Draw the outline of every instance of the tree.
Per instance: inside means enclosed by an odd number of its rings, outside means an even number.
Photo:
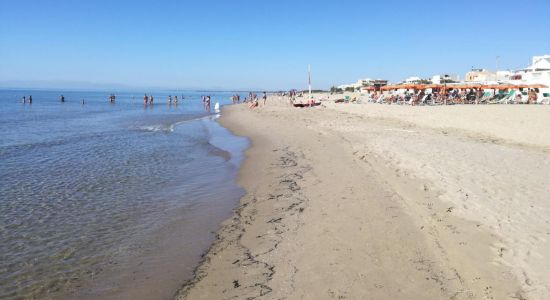
[[[333,93],[342,93],[342,89],[338,88],[333,86],[332,88],[331,86],[330,92]]]

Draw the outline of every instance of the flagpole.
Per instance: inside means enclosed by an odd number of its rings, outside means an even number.
[[[309,94],[309,101],[311,101],[311,69],[309,64],[308,67],[308,78]]]

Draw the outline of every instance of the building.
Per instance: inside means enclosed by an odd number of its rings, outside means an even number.
[[[518,70],[510,76],[510,81],[513,83],[536,84],[542,84],[546,85],[550,87],[550,55],[543,55],[541,56],[533,56],[531,65],[524,69]]]
[[[406,83],[410,83],[412,84],[421,82],[423,80],[419,77],[416,76],[412,76],[407,78],[403,81]]]
[[[355,90],[359,90],[363,87],[369,87],[373,86],[378,88],[380,87],[388,84],[388,80],[374,79],[367,78],[363,79],[359,79],[356,83],[340,85],[336,87],[343,90],[347,88],[354,88]]]
[[[435,84],[450,83],[455,82],[459,82],[460,80],[459,76],[457,75],[442,74],[440,75],[434,75],[431,79],[432,83]]]
[[[509,71],[502,71],[492,72],[485,69],[472,69],[470,72],[466,73],[464,81],[469,82],[489,82],[508,81],[513,73]]]
[[[489,70],[483,69],[472,69],[472,70],[467,73],[466,73],[464,81],[469,82],[479,82],[496,81],[497,75],[496,73],[488,71]]]

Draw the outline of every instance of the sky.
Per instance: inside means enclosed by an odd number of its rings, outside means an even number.
[[[354,82],[361,78],[378,78],[398,82],[410,76],[430,77],[436,74],[457,74],[462,77],[473,67],[494,70],[499,55],[499,70],[524,68],[528,65],[533,55],[550,54],[550,0],[404,1],[319,1],[281,0],[274,1],[214,0],[191,1],[99,0],[78,1],[72,0],[0,0],[0,86],[49,87],[105,87],[238,90],[255,89],[278,90],[294,88],[307,88],[307,69],[310,64],[313,89],[327,89],[334,85]]]

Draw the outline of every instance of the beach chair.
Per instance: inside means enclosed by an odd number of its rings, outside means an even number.
[[[493,100],[493,96],[491,92],[484,92],[482,96],[478,101],[479,104],[484,103],[488,103],[492,98]]]
[[[529,97],[526,92],[518,92],[516,95],[515,99],[514,99],[517,104],[528,104],[529,102]],[[519,102],[518,100],[519,97]]]
[[[496,100],[491,103],[498,104],[507,104],[514,103],[515,101],[516,90],[512,90],[507,94],[506,94],[502,97],[497,97],[497,100]],[[498,99],[499,98],[501,99]]]
[[[425,105],[429,104],[427,102],[431,94],[426,93],[422,98],[420,102],[421,104],[425,104]]]
[[[416,95],[410,95],[410,97],[408,101],[408,104],[412,106],[413,105],[414,105]]]
[[[550,93],[539,93],[537,99],[537,104],[550,104]]]

